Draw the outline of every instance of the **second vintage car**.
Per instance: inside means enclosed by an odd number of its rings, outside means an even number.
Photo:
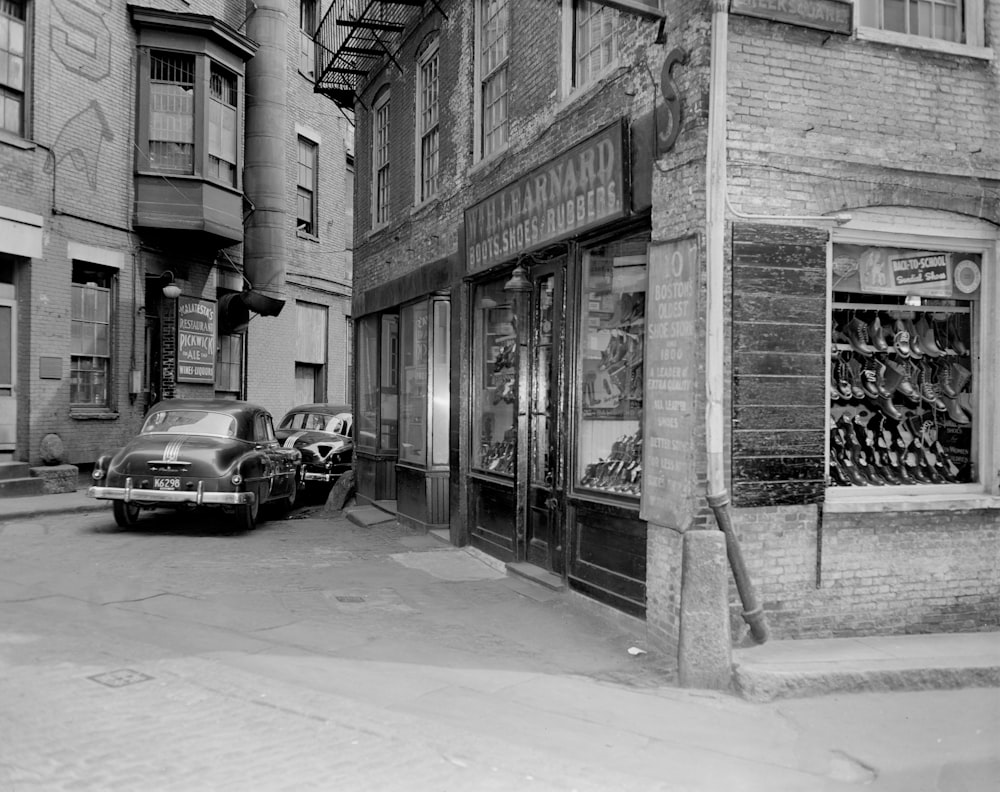
[[[294,507],[301,484],[302,454],[296,449],[283,447],[277,439],[271,414],[257,404],[228,400],[169,400],[161,401],[150,410],[137,437],[115,453],[100,456],[93,472],[94,485],[88,490],[88,496],[112,501],[114,517],[120,527],[134,526],[142,509],[161,507],[194,508],[202,507],[219,508],[231,516],[239,530],[254,529],[262,505],[274,503],[286,510]]]
[[[288,411],[281,420],[277,429],[277,436],[286,448],[297,448],[303,456],[303,479],[307,486],[315,490],[327,488],[353,467],[354,444],[353,439],[353,413],[350,405],[330,403],[311,403],[297,406]]]

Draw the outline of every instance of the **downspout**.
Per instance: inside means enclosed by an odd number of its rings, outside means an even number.
[[[706,318],[707,326],[706,355],[706,396],[707,500],[726,539],[727,555],[743,608],[743,616],[756,643],[764,643],[769,636],[762,607],[758,603],[743,558],[738,539],[733,529],[729,508],[730,498],[725,485],[724,454],[724,305],[725,215],[727,192],[727,127],[726,110],[728,53],[728,0],[710,0],[712,4],[712,24],[709,116],[706,167],[706,256],[707,278]]]
[[[244,271],[251,287],[240,296],[250,309],[264,316],[277,316],[285,303],[286,238],[288,225],[286,205],[286,158],[285,131],[288,126],[287,103],[286,25],[288,0],[256,0],[254,12],[247,18],[247,34],[260,45],[256,53],[246,66],[246,97],[244,189],[255,208],[245,224]]]

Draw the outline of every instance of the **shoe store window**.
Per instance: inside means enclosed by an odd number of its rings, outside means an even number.
[[[584,251],[582,265],[581,323],[580,340],[581,391],[578,398],[575,467],[576,492],[634,500],[637,506],[642,484],[642,460],[643,356],[645,332],[645,298],[648,236],[640,235]]]
[[[399,314],[376,314],[359,319],[357,326],[357,395],[355,411],[355,428],[357,492],[360,498],[366,500],[392,500],[396,498],[395,469],[398,447]]]
[[[473,335],[475,341],[473,379],[474,406],[472,418],[473,444],[472,468],[478,471],[505,477],[513,477],[517,434],[515,403],[517,395],[517,368],[516,317],[510,294],[503,291],[503,279],[479,286],[476,290]]]
[[[981,253],[915,248],[834,244],[828,398],[830,419],[828,470],[830,483],[833,488],[914,487],[928,488],[979,482],[980,476],[981,407],[977,401],[983,260]]]

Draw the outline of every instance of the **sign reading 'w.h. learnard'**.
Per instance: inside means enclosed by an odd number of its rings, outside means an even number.
[[[852,20],[853,4],[842,0],[730,0],[730,12],[734,14],[757,17],[783,23],[849,35],[852,30]]]

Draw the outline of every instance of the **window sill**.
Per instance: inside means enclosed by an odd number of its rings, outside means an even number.
[[[420,214],[429,208],[438,204],[439,202],[439,197],[437,193],[435,195],[427,199],[420,203],[416,204],[411,208],[410,213],[411,217]]]
[[[307,241],[318,243],[320,242],[319,237],[308,232],[296,229],[296,234],[297,238]]]
[[[988,47],[974,46],[925,37],[904,34],[872,28],[866,28],[858,27],[855,32],[858,39],[914,49],[929,50],[949,54],[984,60],[994,60],[993,48]]]
[[[489,167],[498,163],[501,158],[508,153],[510,145],[509,143],[502,148],[486,157],[482,158],[470,167],[467,172],[468,175],[472,175]]]
[[[871,489],[865,488],[865,493],[837,493],[831,498],[832,492],[827,490],[827,499],[823,507],[823,513],[902,512],[935,511],[1000,510],[1000,496],[986,494],[980,490],[972,491],[961,485],[935,485],[935,492],[927,492],[925,487],[901,487],[889,489],[881,487]]]
[[[70,413],[71,420],[92,421],[98,421],[117,420],[120,416],[119,412],[106,409],[71,408]]]
[[[35,142],[21,137],[5,131],[0,131],[0,144],[8,145],[12,147],[24,150],[33,150],[38,146]]]
[[[366,239],[370,239],[385,231],[389,229],[389,224],[390,223],[386,222],[372,227],[366,234]]]

